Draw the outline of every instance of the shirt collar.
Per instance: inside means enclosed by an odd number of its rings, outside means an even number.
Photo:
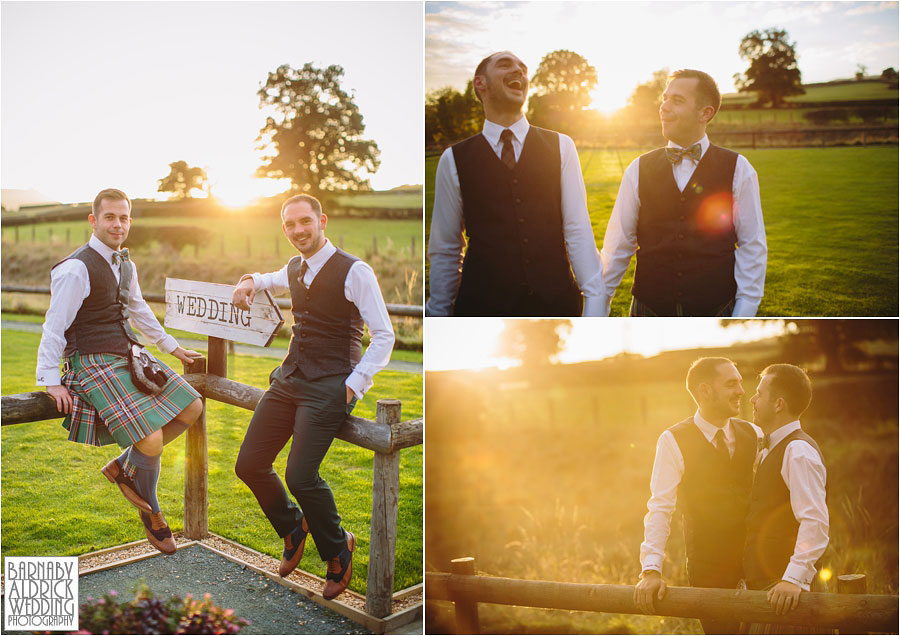
[[[308,268],[315,273],[319,271],[323,265],[327,262],[336,251],[337,248],[326,238],[323,245],[314,255],[307,259],[304,259],[301,253],[301,265],[304,260],[308,263]]]
[[[697,409],[694,416],[694,422],[706,439],[707,439],[711,444],[719,428],[705,420]],[[734,438],[733,427],[730,418],[723,428],[726,441],[731,442]]]
[[[699,141],[694,143],[699,143],[701,147],[701,159],[706,153],[710,145],[707,134],[705,134]],[[684,147],[670,140],[669,139],[667,147],[680,149]]]
[[[773,448],[790,434],[797,430],[801,430],[801,426],[799,420],[795,420],[782,426],[769,434],[769,451]]]
[[[504,127],[489,120],[485,119],[482,133],[491,145],[492,147],[497,146],[500,142],[500,135],[505,128],[509,128],[513,134],[518,143],[523,144],[530,126],[524,114],[523,113],[522,117],[510,126]]]
[[[112,254],[116,251],[109,247],[93,234],[91,234],[88,245],[101,255],[108,263],[112,265]]]

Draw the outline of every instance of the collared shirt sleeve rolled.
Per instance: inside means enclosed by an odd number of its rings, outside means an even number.
[[[577,283],[585,298],[584,316],[603,316],[603,300],[602,267],[593,232],[587,207],[585,187],[577,149],[572,139],[566,135],[559,134],[561,169],[561,203],[564,237],[571,266]]]
[[[459,181],[452,149],[448,148],[442,154],[438,164],[435,180],[435,191],[428,250],[430,266],[429,270],[430,296],[426,304],[426,316],[451,316],[460,283],[465,243],[464,234],[464,221]]]
[[[168,354],[175,350],[179,345],[174,337],[166,333],[151,309],[143,298],[139,284],[137,270],[132,264],[132,271],[133,275],[128,304],[131,324],[159,348],[162,353]]]
[[[363,394],[373,385],[373,377],[388,364],[395,338],[391,322],[374,272],[369,265],[357,260],[349,270],[345,283],[345,298],[356,305],[370,333],[370,343],[363,356],[346,380],[346,385],[353,391],[357,398],[362,398]]]
[[[631,259],[638,247],[636,233],[640,203],[638,191],[639,175],[639,159],[635,159],[624,172],[613,210],[608,223],[601,252],[602,270],[602,294],[604,306],[604,315],[609,315],[611,299],[628,268]]]
[[[665,548],[670,530],[671,518],[677,502],[677,490],[684,473],[684,463],[683,456],[671,431],[666,431],[659,437],[651,477],[651,498],[647,501],[648,512],[644,518],[644,540],[640,547],[641,570],[655,570],[661,572],[665,553]]]
[[[782,578],[801,586],[804,590],[809,591],[811,582],[816,574],[815,564],[824,552],[829,542],[829,518],[826,502],[826,470],[814,448],[805,441],[796,440],[789,443],[785,451],[781,471],[781,475],[790,493],[790,502],[794,516],[800,525],[793,553]]]
[[[274,295],[280,295],[290,291],[287,271],[288,267],[287,263],[284,267],[277,271],[264,274],[256,273],[249,275],[245,275],[240,279],[243,280],[248,277],[252,278],[254,285],[254,291],[257,292],[264,290],[268,290]]]
[[[767,261],[767,244],[762,212],[758,178],[757,173],[745,157],[739,155],[736,163],[733,187],[733,220],[737,237],[737,249],[735,253],[734,275],[737,286],[735,307],[731,317],[755,317],[763,295]]]
[[[37,357],[36,384],[40,386],[53,386],[61,384],[60,363],[66,344],[65,332],[72,324],[84,300],[90,293],[89,273],[83,262],[77,259],[68,259],[51,270],[51,300],[42,328],[42,334]]]

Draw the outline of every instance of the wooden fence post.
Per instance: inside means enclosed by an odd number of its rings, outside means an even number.
[[[461,634],[480,634],[480,629],[477,602],[468,601],[461,598],[454,599],[455,609],[455,619],[456,633]],[[464,575],[475,575],[475,566],[473,557],[464,557],[451,560],[451,574]]]
[[[206,427],[206,398],[202,397],[203,408],[196,422],[187,430],[186,437],[184,501],[184,533],[186,538],[193,540],[205,538],[208,532],[208,461]],[[207,373],[207,360],[199,357],[190,364],[184,364],[184,373]]]
[[[839,575],[837,578],[837,594],[865,594],[867,585],[865,574],[850,574],[846,575]],[[866,631],[858,626],[853,626],[840,630],[836,630],[836,633],[857,634],[863,633]]]
[[[365,609],[367,613],[378,618],[382,618],[391,614],[396,544],[399,489],[399,450],[388,453],[375,453],[373,464],[373,483],[369,562]],[[401,404],[397,399],[379,399],[376,408],[376,422],[390,426],[400,422]]]

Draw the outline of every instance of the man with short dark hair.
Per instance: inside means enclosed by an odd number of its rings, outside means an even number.
[[[115,442],[126,450],[101,470],[109,481],[117,484],[128,501],[138,508],[148,541],[164,554],[174,553],[176,548],[172,533],[161,512],[156,493],[163,447],[184,432],[199,416],[203,407],[198,393],[179,375],[157,361],[166,382],[157,394],[145,394],[133,381],[127,356],[131,347],[140,344],[128,320],[163,351],[186,363],[201,354],[181,348],[173,337],[167,334],[143,299],[134,266],[126,249],[121,249],[131,225],[131,203],[123,191],[107,188],[96,196],[88,219],[94,231],[89,241],[51,269],[51,301],[43,327],[36,374],[37,381],[55,399],[59,412],[67,413],[63,425],[69,432],[69,440],[99,446]],[[60,376],[61,357],[65,363],[65,372]]]
[[[635,604],[645,613],[654,614],[654,599],[663,599],[666,589],[662,568],[672,515],[676,507],[682,513],[689,584],[696,587],[736,588],[741,580],[741,559],[744,542],[745,520],[750,498],[753,465],[756,456],[759,433],[752,424],[737,418],[743,393],[742,378],[733,362],[721,357],[699,358],[691,365],[686,377],[686,386],[698,407],[694,415],[664,431],[658,441],[651,479],[651,496],[644,521],[645,532],[640,554],[642,572],[634,593]],[[736,634],[739,622],[703,619],[701,623],[705,633]]]
[[[487,56],[478,66],[472,83],[485,112],[484,131],[447,149],[440,158],[436,174],[434,206],[428,252],[430,259],[430,297],[425,307],[428,316],[570,316],[601,314],[601,266],[586,206],[586,194],[575,143],[566,135],[530,126],[522,111],[528,89],[527,66],[512,53],[505,51]]]
[[[802,591],[809,591],[816,581],[817,563],[829,543],[829,517],[826,501],[826,472],[821,453],[815,440],[802,430],[799,418],[807,409],[812,397],[811,381],[803,370],[791,364],[773,364],[762,370],[757,391],[751,399],[755,423],[766,433],[754,480],[747,522],[747,535],[743,558],[744,575],[748,589],[768,591],[768,599],[778,615],[783,615],[796,608]],[[750,633],[780,633],[764,626],[751,626]]]
[[[659,110],[663,133],[669,145],[639,156],[625,171],[605,235],[602,252],[605,312],[636,251],[637,260],[632,291],[631,316],[692,316],[755,317],[763,295],[766,267],[767,247],[756,172],[742,155],[710,144],[705,129],[720,107],[721,98],[713,78],[699,70],[680,70],[670,76]]]
[[[372,377],[388,363],[394,340],[392,326],[373,270],[368,264],[332,245],[325,237],[327,219],[318,200],[308,195],[290,197],[282,206],[282,226],[286,237],[300,253],[278,272],[242,276],[233,294],[233,305],[248,310],[256,293],[266,289],[276,294],[290,291],[294,323],[288,352],[281,365],[270,374],[270,385],[255,409],[236,462],[235,473],[252,491],[272,526],[285,543],[279,574],[285,578],[297,567],[302,557],[307,536],[311,532],[321,559],[328,564],[323,596],[330,600],[346,590],[352,576],[352,554],[357,544],[354,534],[343,529],[331,489],[317,472],[337,432],[356,403],[373,384]],[[293,438],[284,479],[297,504],[292,502],[271,465],[290,438]],[[360,348],[364,323],[370,329],[370,344],[363,356]]]

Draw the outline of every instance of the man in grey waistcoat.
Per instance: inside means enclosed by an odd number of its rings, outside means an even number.
[[[281,365],[270,374],[270,386],[255,409],[235,464],[236,475],[248,485],[275,530],[285,543],[279,574],[287,577],[300,563],[308,534],[312,534],[321,559],[328,564],[323,596],[330,600],[346,590],[352,576],[352,554],[356,546],[355,534],[342,528],[333,494],[318,469],[336,433],[360,397],[373,385],[372,377],[388,363],[394,340],[393,329],[374,272],[368,264],[332,245],[325,236],[327,219],[318,200],[308,195],[295,195],[284,202],[281,213],[283,231],[291,244],[301,252],[275,273],[244,275],[234,290],[233,304],[248,310],[256,293],[266,289],[276,294],[290,291],[294,323],[288,352]],[[292,439],[284,481],[297,503],[292,501],[271,465],[289,439]],[[364,323],[370,330],[370,344],[363,356],[360,348]]]

